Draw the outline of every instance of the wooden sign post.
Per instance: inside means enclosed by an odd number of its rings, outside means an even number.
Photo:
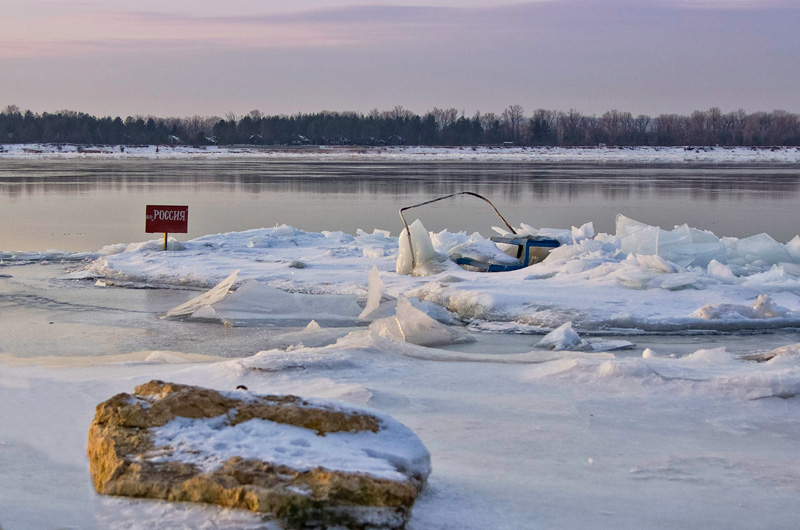
[[[168,233],[188,233],[188,206],[162,205],[146,205],[146,224],[145,229],[146,233],[164,233],[164,250],[167,251],[167,243]]]

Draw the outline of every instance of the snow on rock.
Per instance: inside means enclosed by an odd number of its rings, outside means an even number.
[[[222,392],[191,386],[152,381],[136,387],[134,395],[121,393],[98,405],[89,433],[88,453],[93,484],[101,494],[217,504],[268,513],[295,527],[321,520],[350,528],[403,528],[410,516],[411,508],[431,471],[429,452],[412,431],[386,415],[333,402],[304,400],[295,396],[254,395],[247,392]]]

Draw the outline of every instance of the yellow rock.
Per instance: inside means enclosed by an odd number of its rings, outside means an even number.
[[[411,508],[429,473],[429,455],[419,441],[426,465],[410,470],[399,469],[402,479],[394,480],[365,473],[325,469],[321,466],[310,469],[294,469],[285,465],[251,458],[231,457],[212,469],[202,469],[195,463],[166,458],[173,454],[174,447],[154,445],[155,432],[177,418],[221,418],[223,428],[254,420],[264,420],[307,429],[322,437],[331,433],[377,433],[383,428],[382,419],[363,411],[342,410],[324,404],[310,403],[296,396],[261,396],[250,394],[221,393],[214,390],[185,385],[152,381],[136,388],[133,395],[121,393],[98,405],[89,431],[88,454],[94,487],[100,494],[207,503],[268,513],[296,528],[342,525],[352,528],[403,528],[410,514]]]

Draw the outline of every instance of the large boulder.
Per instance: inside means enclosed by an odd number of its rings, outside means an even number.
[[[205,502],[271,514],[294,528],[322,528],[339,525],[356,529],[405,527],[413,504],[430,472],[430,454],[413,432],[387,416],[328,401],[305,400],[295,396],[256,395],[245,391],[224,392],[184,385],[153,381],[136,387],[133,395],[121,393],[98,405],[89,432],[88,452],[93,483],[98,493],[176,501]]]

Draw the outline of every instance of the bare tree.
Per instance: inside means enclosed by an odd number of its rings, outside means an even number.
[[[515,143],[519,143],[521,136],[522,124],[524,120],[524,108],[520,105],[516,104],[508,107],[504,110],[502,115],[504,134],[505,132],[506,137],[512,139]]]
[[[445,109],[441,109],[437,107],[434,107],[432,114],[436,122],[438,129],[441,131],[455,123],[458,117],[458,110],[454,108]]]

